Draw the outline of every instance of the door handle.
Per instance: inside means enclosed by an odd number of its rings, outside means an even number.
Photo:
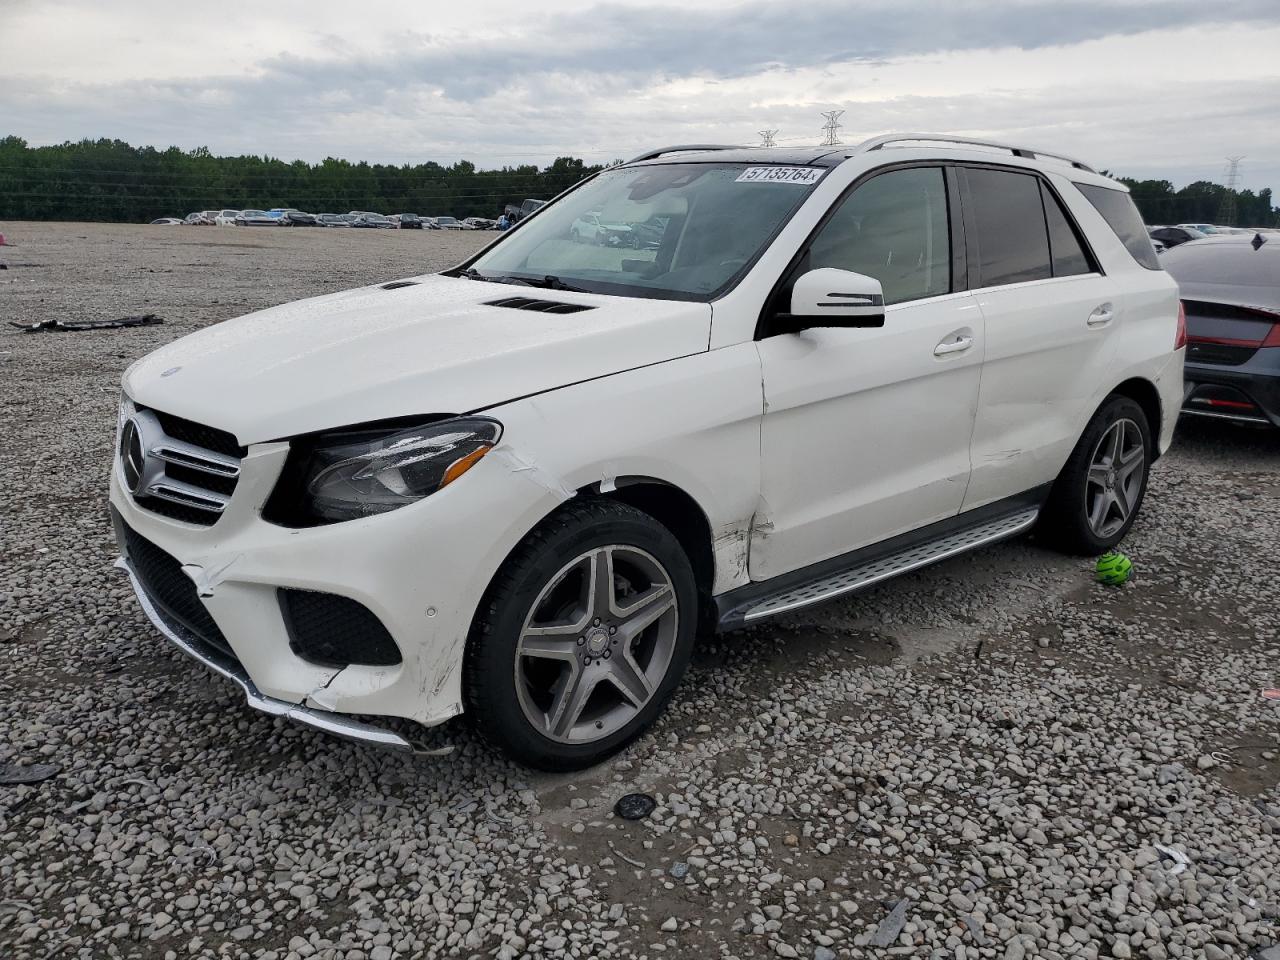
[[[1114,318],[1114,314],[1112,304],[1108,302],[1100,305],[1093,310],[1089,316],[1087,322],[1089,326],[1094,327],[1104,326],[1110,323]]]
[[[945,341],[940,343],[935,347],[933,352],[935,356],[943,356],[954,353],[962,352],[969,349],[975,340],[972,336],[962,335],[951,341]]]

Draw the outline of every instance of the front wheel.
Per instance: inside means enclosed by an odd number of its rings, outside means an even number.
[[[1136,402],[1125,396],[1111,396],[1090,421],[1054,485],[1040,517],[1039,532],[1049,544],[1069,553],[1088,555],[1103,553],[1119,543],[1133,525],[1145,496],[1154,445],[1146,415]]]
[[[688,665],[696,624],[696,588],[689,560],[673,535],[652,517],[628,505],[606,500],[582,500],[567,504],[536,528],[508,559],[491,584],[473,625],[466,655],[464,692],[468,714],[483,737],[522,763],[546,770],[573,771],[598,763],[639,736],[660,714]]]

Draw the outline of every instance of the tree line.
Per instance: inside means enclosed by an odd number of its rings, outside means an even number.
[[[1208,181],[1196,181],[1176,190],[1168,180],[1140,180],[1109,174],[1127,185],[1147,224],[1204,223],[1249,227],[1271,227],[1280,225],[1280,209],[1273,207],[1272,189],[1268,187],[1255,192],[1251,190],[1230,190],[1225,186]],[[1231,214],[1227,200],[1234,194],[1235,213]]]
[[[0,219],[140,222],[202,210],[292,207],[318,213],[368,210],[387,213],[412,212],[427,216],[498,217],[505,205],[529,198],[547,199],[601,168],[575,158],[560,157],[544,169],[532,164],[482,171],[465,159],[448,166],[433,162],[395,166],[327,158],[319,163],[287,162],[264,156],[215,157],[206,147],[185,151],[173,147],[163,150],[104,139],[32,148],[20,137],[0,138]]]
[[[386,165],[327,158],[319,163],[287,162],[264,156],[214,156],[206,147],[189,150],[136,147],[119,140],[102,139],[33,148],[17,136],[0,138],[0,219],[142,222],[206,209],[295,207],[313,212],[364,210],[440,215],[497,217],[505,206],[528,198],[547,199],[601,168],[573,157],[560,157],[544,169],[532,164],[482,171],[466,160],[447,166],[436,163]],[[1280,210],[1273,208],[1271,189],[1234,191],[1205,180],[1177,189],[1168,181],[1118,178],[1128,185],[1146,223],[1219,222],[1228,194],[1235,193],[1234,225],[1271,226],[1280,223]]]

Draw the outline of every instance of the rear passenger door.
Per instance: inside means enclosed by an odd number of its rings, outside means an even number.
[[[967,510],[1052,482],[1072,450],[1101,378],[1105,376],[1115,353],[1114,331],[1122,310],[1115,283],[1102,274],[1084,236],[1047,180],[1030,171],[980,166],[959,166],[970,283],[985,321],[986,349],[971,450],[972,474],[962,509]]]

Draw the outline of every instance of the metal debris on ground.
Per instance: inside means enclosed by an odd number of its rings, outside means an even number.
[[[649,794],[633,793],[622,796],[615,804],[614,811],[621,819],[631,820],[640,820],[650,815],[656,807],[656,800]]]
[[[164,319],[154,314],[133,315],[112,320],[96,321],[64,321],[59,318],[40,321],[30,324],[10,321],[10,325],[24,333],[47,332],[75,332],[95,330],[158,325],[165,323]]]
[[[50,778],[59,772],[62,768],[57,764],[34,764],[27,766],[20,766],[16,764],[0,764],[0,785],[22,785],[38,783]]]
[[[1153,844],[1154,848],[1161,854],[1161,860],[1172,860],[1175,864],[1169,871],[1170,876],[1177,876],[1186,870],[1191,862],[1185,854],[1175,849],[1158,844]]]
[[[646,867],[645,863],[628,856],[619,851],[611,840],[607,842],[610,850],[620,859],[634,867],[642,869]]]
[[[875,947],[887,947],[894,943],[905,925],[907,917],[907,913],[912,901],[904,898],[896,903],[887,917],[882,920],[869,941],[869,945]]]

